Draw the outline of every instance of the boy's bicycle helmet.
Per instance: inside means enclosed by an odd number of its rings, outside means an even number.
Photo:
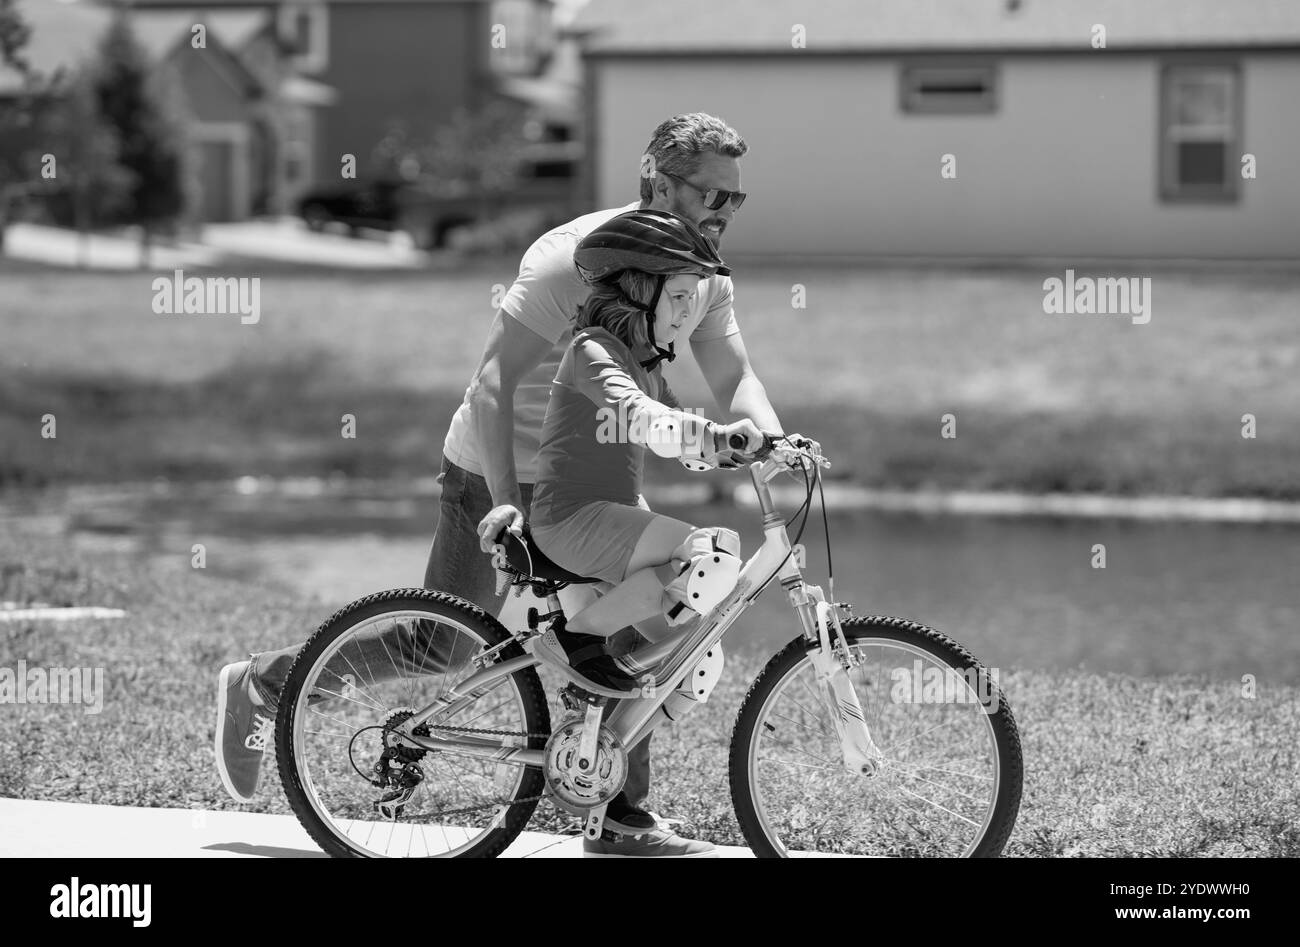
[[[667,350],[658,347],[654,335],[655,313],[667,276],[694,273],[706,278],[715,275],[730,275],[730,271],[713,246],[694,224],[670,212],[650,209],[636,209],[611,218],[584,237],[575,250],[574,261],[580,275],[589,284],[614,283],[624,271],[635,270],[659,277],[649,305],[624,297],[628,304],[647,313],[649,341],[658,355],[640,363],[649,371],[662,360],[672,361],[675,357],[672,342]]]

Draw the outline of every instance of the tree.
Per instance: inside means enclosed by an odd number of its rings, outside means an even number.
[[[30,29],[19,14],[14,0],[0,0],[0,62],[8,66],[26,77],[31,75],[31,68],[22,52],[30,37]]]
[[[507,193],[515,187],[527,140],[523,132],[523,114],[517,107],[499,100],[478,111],[459,108],[448,122],[438,127],[428,136],[415,134],[404,122],[393,121],[371,155],[371,166],[378,176],[420,183],[439,193],[492,197]]]
[[[117,163],[132,176],[128,203],[116,222],[142,225],[142,261],[146,266],[153,233],[163,225],[174,222],[186,210],[186,149],[181,127],[173,111],[150,79],[150,67],[144,52],[134,38],[127,15],[121,11],[114,18],[102,42],[92,78],[97,112],[114,131],[117,141]]]
[[[22,51],[30,37],[30,30],[19,14],[14,0],[0,0],[0,65],[7,66],[23,77],[26,83],[30,83],[32,70]],[[11,206],[17,199],[24,176],[19,168],[6,161],[4,153],[0,153],[0,252],[4,246],[4,237]],[[29,121],[30,105],[20,99],[17,104],[0,104],[0,139],[12,137],[14,131]]]
[[[491,196],[507,193],[516,186],[525,143],[523,114],[519,108],[503,101],[496,101],[475,112],[459,109],[450,121],[435,130],[432,141],[421,156],[422,170],[440,181],[461,184],[474,193]]]

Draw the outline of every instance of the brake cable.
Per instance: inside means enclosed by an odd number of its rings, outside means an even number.
[[[833,578],[833,568],[827,511],[825,502],[822,478],[819,466],[815,471],[815,481],[817,485],[820,498],[828,563],[828,589],[830,602],[835,602]]]

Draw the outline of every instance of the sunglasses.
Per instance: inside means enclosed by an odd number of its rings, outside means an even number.
[[[701,194],[706,209],[717,210],[730,201],[733,210],[739,209],[747,197],[746,193],[738,191],[730,191],[717,188],[703,188],[686,179],[669,172],[659,171],[664,175],[686,185]]]

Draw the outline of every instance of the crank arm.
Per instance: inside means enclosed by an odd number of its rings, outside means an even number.
[[[602,721],[602,704],[594,702],[587,705],[576,765],[577,771],[585,775],[595,773],[599,748],[600,729]]]

